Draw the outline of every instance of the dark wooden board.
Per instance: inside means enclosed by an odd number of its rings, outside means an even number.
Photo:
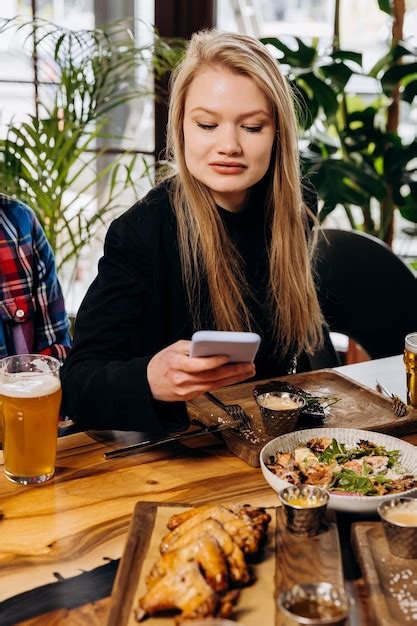
[[[417,582],[417,559],[403,559],[390,553],[381,522],[364,522],[353,524],[352,535],[354,546],[367,587],[370,602],[375,621],[378,626],[399,626],[414,623],[417,618]],[[414,599],[414,611],[404,612],[401,608],[398,596],[405,593],[410,593],[410,597]]]
[[[325,581],[343,584],[343,575],[338,533],[334,514],[330,511],[322,531],[314,538],[299,538],[288,533],[285,526],[285,518],[283,508],[268,508],[272,518],[268,535],[268,541],[263,550],[263,558],[254,564],[255,583],[243,589],[234,611],[234,618],[246,624],[261,624],[265,626],[284,626],[285,622],[276,610],[276,599],[281,591],[298,583]],[[129,530],[126,546],[121,560],[112,592],[111,607],[107,626],[132,626],[135,622],[135,612],[139,585],[148,572],[145,564],[148,551],[159,542],[162,537],[161,529],[155,530],[158,511],[162,507],[169,507],[171,514],[189,507],[169,503],[139,502],[135,508]],[[175,620],[171,617],[148,618],[143,624],[150,626],[162,624],[173,626]],[[156,560],[158,553],[155,549],[151,560]]]
[[[315,395],[331,395],[340,398],[339,402],[331,406],[323,422],[319,423],[304,424],[303,428],[326,427],[340,427],[373,430],[397,436],[417,432],[417,409],[409,409],[406,416],[399,418],[391,411],[391,401],[379,393],[333,370],[329,369],[293,375],[275,379],[287,381]],[[252,382],[223,388],[214,393],[225,403],[239,403],[251,419],[252,431],[243,434],[233,431],[225,431],[222,435],[229,450],[253,467],[259,467],[259,453],[263,446],[274,437],[265,433],[258,407],[252,393],[255,386],[267,381]],[[187,403],[189,416],[209,425],[228,420],[228,416],[223,410],[218,408],[203,395]],[[295,431],[301,427],[296,425]]]

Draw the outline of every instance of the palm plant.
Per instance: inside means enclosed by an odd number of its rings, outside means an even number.
[[[176,63],[183,47],[180,41],[172,45],[155,34],[153,46],[138,47],[127,23],[118,22],[94,30],[73,32],[44,21],[22,23],[17,18],[0,23],[0,36],[12,29],[16,32],[28,32],[35,44],[34,55],[54,68],[55,79],[46,86],[49,96],[38,103],[37,112],[22,123],[10,123],[6,138],[0,142],[0,191],[24,201],[35,210],[55,253],[59,269],[77,257],[83,248],[96,235],[99,225],[113,212],[121,209],[123,193],[135,187],[143,176],[149,174],[149,167],[143,157],[129,152],[106,158],[106,143],[120,138],[109,132],[108,117],[113,110],[152,93],[152,83],[147,79],[141,84],[136,79],[138,67],[146,67],[145,75],[161,76]]]

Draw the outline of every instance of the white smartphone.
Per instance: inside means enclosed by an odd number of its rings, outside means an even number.
[[[257,333],[249,332],[209,331],[198,331],[193,334],[191,346],[190,357],[197,357],[224,355],[228,356],[231,363],[253,363],[262,338]]]

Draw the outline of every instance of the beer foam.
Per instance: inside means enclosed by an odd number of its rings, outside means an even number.
[[[60,389],[60,380],[52,374],[39,374],[35,372],[26,372],[14,375],[0,375],[0,394],[10,397],[19,398],[35,398],[50,395],[54,393]]]
[[[417,332],[413,332],[415,333],[411,333],[405,337],[405,349],[412,353],[417,354]]]

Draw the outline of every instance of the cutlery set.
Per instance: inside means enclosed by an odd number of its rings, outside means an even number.
[[[250,419],[243,409],[239,404],[226,404],[211,392],[207,392],[203,395],[219,408],[226,412],[233,420],[222,424],[217,424],[210,426],[206,426],[190,431],[173,434],[141,442],[131,445],[106,452],[103,455],[106,460],[135,453],[135,454],[148,451],[166,443],[177,442],[202,436],[216,433],[231,429],[236,431],[243,430],[250,428]],[[396,395],[391,393],[378,378],[376,384],[377,390],[383,393],[392,400],[391,411],[398,417],[404,417],[407,413],[407,405]]]
[[[147,451],[164,444],[216,433],[230,429],[237,430],[243,428],[247,428],[250,424],[249,418],[240,405],[235,404],[231,405],[227,405],[211,393],[207,392],[205,396],[220,408],[221,408],[234,420],[222,424],[207,426],[191,431],[168,435],[164,437],[145,441],[121,448],[105,452],[103,456],[106,460],[121,456],[128,455],[133,452],[138,453]]]
[[[391,398],[392,402],[391,409],[393,413],[399,417],[404,417],[407,413],[407,407],[406,403],[401,400],[398,395],[392,394],[379,379],[376,379],[376,384],[377,390],[384,393],[387,397]]]

